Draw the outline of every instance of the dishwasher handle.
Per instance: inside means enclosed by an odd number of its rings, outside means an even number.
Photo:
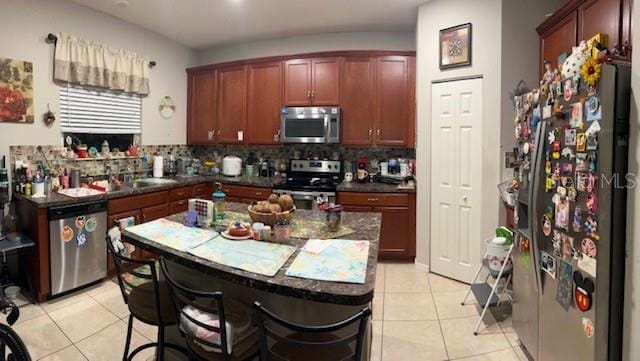
[[[107,201],[99,201],[97,202],[91,202],[55,207],[50,207],[48,213],[49,221],[59,220],[69,218],[85,215],[106,212],[107,208]]]

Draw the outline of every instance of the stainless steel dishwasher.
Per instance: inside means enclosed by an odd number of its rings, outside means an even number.
[[[106,256],[106,244],[105,239],[107,228],[107,205],[105,201],[96,202],[49,208],[50,258],[51,292],[52,296],[80,287],[105,278],[107,273]]]

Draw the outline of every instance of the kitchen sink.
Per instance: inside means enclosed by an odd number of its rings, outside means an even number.
[[[135,188],[142,188],[155,186],[168,185],[177,183],[177,181],[176,180],[160,178],[144,178],[146,179],[141,179],[134,181],[132,185],[134,189]]]

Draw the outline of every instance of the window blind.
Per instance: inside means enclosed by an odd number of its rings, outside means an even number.
[[[121,93],[105,90],[98,90],[65,84],[60,86],[59,95],[62,131],[74,133],[121,134],[141,134],[141,97],[135,94]]]

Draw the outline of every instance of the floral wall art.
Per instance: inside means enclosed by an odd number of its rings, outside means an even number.
[[[5,58],[0,58],[0,122],[34,123],[33,95],[33,66],[31,62],[24,61]]]

